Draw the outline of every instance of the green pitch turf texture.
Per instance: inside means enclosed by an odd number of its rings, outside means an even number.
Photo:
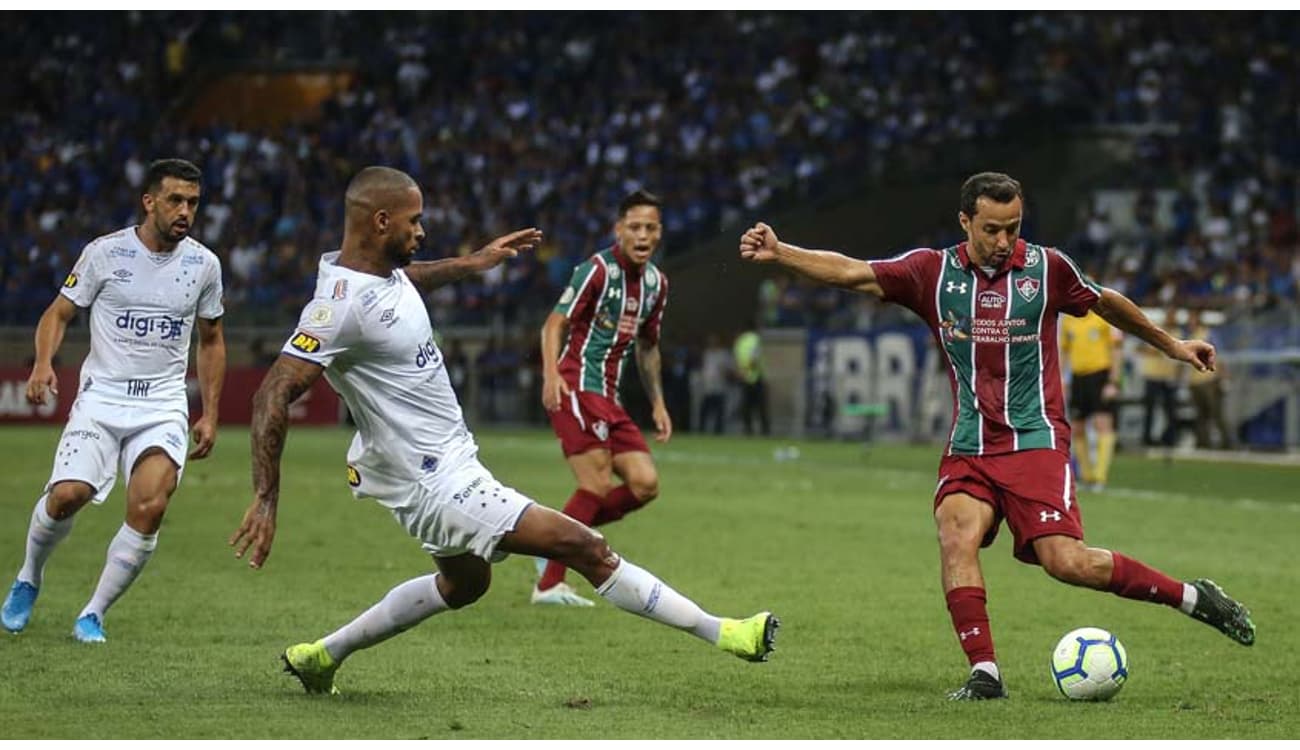
[[[107,645],[74,643],[70,627],[98,577],[108,541],[123,519],[121,486],[104,506],[86,508],[50,563],[32,622],[21,636],[0,633],[0,738],[953,738],[1293,738],[1300,734],[1300,574],[1294,561],[1300,521],[1296,469],[1118,459],[1110,492],[1080,495],[1091,542],[1124,551],[1181,578],[1210,576],[1253,608],[1258,644],[1248,649],[1170,609],[1061,585],[1011,558],[1007,530],[983,556],[994,633],[1011,700],[979,704],[949,704],[944,693],[962,682],[967,669],[944,608],[930,507],[939,448],[804,442],[797,461],[773,461],[779,441],[681,436],[656,450],[662,496],[647,509],[604,529],[614,548],[715,613],[739,617],[770,608],[783,619],[777,651],[767,664],[747,664],[685,634],[630,616],[601,601],[595,609],[538,608],[528,604],[533,562],[513,557],[496,567],[493,589],[474,607],[441,615],[349,661],[338,675],[341,697],[307,696],[277,662],[285,645],[319,637],[380,599],[393,585],[431,569],[420,549],[378,504],[352,501],[343,476],[349,433],[341,429],[291,431],[284,462],[278,537],[267,567],[250,571],[225,545],[249,501],[247,431],[227,428],[211,460],[190,463],[147,570],[106,618]],[[6,588],[20,564],[30,509],[49,470],[57,429],[0,429],[0,575]],[[1129,649],[1132,678],[1110,704],[1071,704],[1057,694],[1048,674],[1049,651],[1062,633],[1089,624],[1113,630]],[[480,432],[481,457],[500,479],[547,504],[560,507],[573,486],[554,440],[547,432]]]

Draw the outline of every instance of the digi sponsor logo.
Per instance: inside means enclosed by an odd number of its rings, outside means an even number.
[[[298,330],[290,341],[290,345],[295,349],[308,354],[313,354],[319,351],[321,347],[321,341],[317,338]]]
[[[415,359],[416,368],[423,368],[430,364],[437,366],[440,361],[438,350],[431,337],[423,344],[418,347]]]
[[[991,290],[986,290],[979,295],[979,307],[983,309],[1001,309],[1006,304],[1006,297],[998,292]]]
[[[358,487],[361,482],[361,476],[358,470],[353,465],[348,465],[346,468],[347,483],[352,487]]]
[[[79,277],[76,272],[70,272],[62,285],[66,288],[74,288],[78,285]]]
[[[185,320],[164,315],[149,316],[129,310],[115,319],[116,326],[120,329],[128,331],[140,338],[156,333],[159,339],[165,341],[181,339],[184,330]]]

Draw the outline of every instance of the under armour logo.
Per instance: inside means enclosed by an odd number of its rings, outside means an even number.
[[[1040,522],[1045,523],[1050,520],[1059,522],[1062,518],[1060,511],[1052,511],[1040,511]]]
[[[963,294],[967,292],[967,282],[959,282],[949,281],[947,283],[946,290],[948,293],[957,292]]]
[[[959,637],[963,642],[969,638],[979,636],[981,632],[980,628],[977,626],[968,631],[959,631]]]

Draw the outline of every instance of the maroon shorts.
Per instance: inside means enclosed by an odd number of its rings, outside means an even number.
[[[941,461],[934,505],[936,509],[947,495],[965,493],[992,506],[995,513],[993,526],[980,546],[988,547],[996,537],[1001,521],[1005,519],[1014,536],[1014,554],[1017,559],[1030,564],[1039,564],[1032,542],[1042,536],[1059,535],[1083,540],[1083,525],[1075,494],[1075,482],[1067,455],[1049,449],[1037,449],[987,456],[947,455]]]
[[[630,452],[650,452],[640,430],[622,407],[614,401],[594,392],[574,391],[562,400],[560,408],[549,413],[553,430],[560,440],[565,457],[583,453],[596,448],[604,448],[614,455]]]

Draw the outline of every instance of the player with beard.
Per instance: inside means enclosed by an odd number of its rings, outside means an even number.
[[[1057,314],[1083,316],[1092,310],[1110,325],[1144,340],[1173,360],[1187,363],[1199,371],[1214,370],[1216,350],[1204,340],[1178,340],[1154,324],[1124,295],[1091,282],[1065,253],[1019,239],[1024,202],[1020,183],[1005,174],[989,172],[972,176],[962,185],[958,218],[968,240],[945,249],[916,249],[892,259],[868,261],[780,242],[771,227],[760,222],[742,235],[738,249],[743,260],[782,265],[820,283],[871,294],[912,309],[929,326],[950,367],[955,416],[948,446],[940,463],[932,510],[938,530],[942,584],[955,632],[972,668],[966,683],[948,695],[955,701],[1006,697],[991,638],[979,549],[991,544],[1004,517],[1014,537],[1013,552],[1019,561],[1041,566],[1048,575],[1065,583],[1168,606],[1207,623],[1242,645],[1253,645],[1256,631],[1248,610],[1207,578],[1184,583],[1123,554],[1085,544],[1075,481],[1070,469],[1070,425],[1065,413],[1057,344]]]
[[[129,588],[154,551],[163,517],[182,475],[187,457],[188,402],[185,380],[191,336],[198,329],[197,373],[204,412],[192,428],[195,447],[188,457],[197,460],[209,456],[216,438],[219,399],[225,367],[221,270],[219,260],[209,249],[188,236],[200,201],[201,170],[186,160],[164,158],[149,165],[142,201],[145,215],[141,224],[100,237],[87,245],[56,298],[41,317],[35,335],[35,363],[25,392],[30,403],[39,404],[60,397],[52,361],[78,308],[90,308],[91,349],[82,366],[75,400],[57,450],[52,475],[35,507],[27,535],[25,560],[0,611],[0,620],[9,632],[20,633],[27,625],[43,581],[44,566],[58,543],[70,532],[75,514],[89,502],[102,503],[109,495],[119,471],[126,476],[126,519],[110,544],[98,586],[74,623],[73,634],[79,642],[105,642],[103,623],[106,611]]]
[[[347,455],[346,476],[355,498],[379,501],[433,558],[437,572],[400,583],[375,605],[323,639],[289,646],[281,658],[308,692],[333,693],[336,669],[354,652],[378,644],[436,614],[470,605],[488,591],[494,563],[511,552],[555,559],[580,572],[614,606],[692,634],[748,661],[766,660],[779,622],[767,611],[743,620],[714,617],[643,569],[616,555],[600,534],[500,483],[477,459],[477,445],[464,421],[421,294],[473,273],[481,273],[538,244],[542,232],[529,228],[498,238],[470,255],[429,262],[410,262],[423,239],[421,190],[407,174],[385,167],[368,167],[355,176],[347,188],[345,229],[341,250],[322,255],[315,295],[256,394],[251,438],[254,499],[230,541],[239,557],[249,551],[252,568],[264,566],[274,538],[280,489],[280,464],[291,403],[323,375],[347,404],[358,428]]]
[[[563,508],[564,513],[594,528],[617,520],[645,506],[659,494],[657,470],[641,431],[619,402],[619,387],[626,363],[635,357],[641,382],[651,405],[657,441],[666,444],[672,433],[672,422],[665,403],[661,374],[660,331],[668,290],[668,279],[651,260],[662,236],[661,200],[645,190],[637,190],[622,201],[614,228],[616,244],[579,264],[541,331],[543,370],[542,401],[578,486]],[[565,566],[554,560],[545,566],[531,595],[532,603],[590,607],[591,601],[577,594],[565,580]],[[623,481],[615,486],[614,475]]]

